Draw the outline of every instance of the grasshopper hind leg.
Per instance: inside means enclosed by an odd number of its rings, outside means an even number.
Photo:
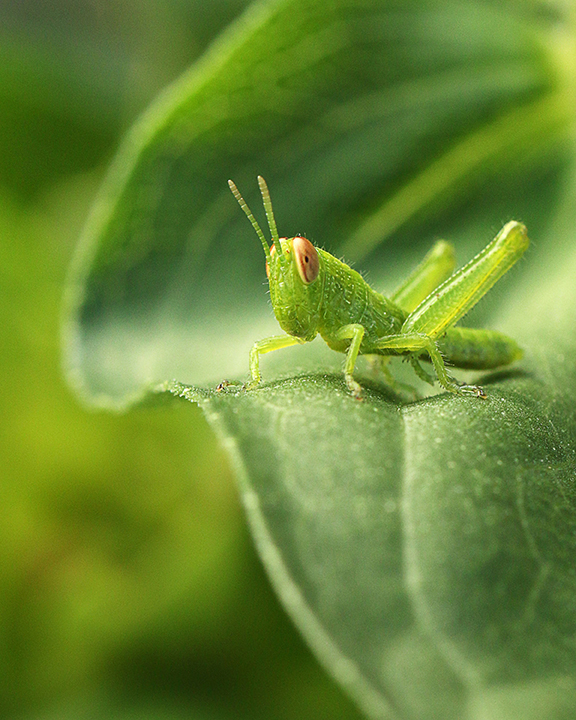
[[[459,383],[456,379],[451,376],[448,376],[454,384],[455,392],[461,394],[472,395],[482,399],[486,399],[487,395],[482,387],[477,385],[471,385],[464,383]]]
[[[387,336],[379,340],[375,345],[379,349],[392,351],[391,354],[406,354],[410,356],[414,368],[418,367],[417,374],[428,382],[428,374],[424,372],[418,363],[418,357],[428,355],[433,365],[439,383],[445,390],[457,394],[471,394],[477,397],[486,397],[481,387],[470,385],[460,384],[448,374],[442,355],[435,341],[430,337],[422,333],[399,333],[401,334]]]
[[[483,389],[479,386],[462,383],[446,372],[446,377],[450,384],[448,387],[441,382],[440,383],[444,388],[452,392],[457,392],[461,394],[470,394],[480,398],[486,398],[486,395]],[[419,359],[414,356],[410,356],[410,362],[412,367],[419,378],[433,386],[435,383],[435,378],[424,370],[420,364]]]

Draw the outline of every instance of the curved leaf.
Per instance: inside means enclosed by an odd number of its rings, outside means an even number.
[[[226,180],[233,177],[250,203],[257,207],[255,175],[259,172],[269,180],[281,233],[290,234],[304,227],[309,238],[335,252],[351,232],[371,222],[371,234],[408,223],[413,217],[437,215],[439,202],[455,201],[464,190],[464,176],[495,173],[513,160],[542,154],[564,137],[572,109],[557,81],[554,55],[547,51],[541,26],[514,8],[495,8],[489,4],[415,0],[400,3],[377,0],[280,0],[258,3],[215,44],[205,58],[160,98],[128,136],[92,213],[71,280],[67,363],[76,385],[92,402],[125,406],[147,385],[173,376],[200,385],[245,373],[245,358],[254,339],[275,332],[275,323],[266,306],[261,249],[227,189]],[[438,187],[430,187],[428,201],[420,208],[409,192],[432,175]],[[385,209],[404,193],[409,193],[400,219],[388,220]],[[488,216],[488,227],[500,225],[501,215],[519,211],[515,204],[503,210],[498,204]],[[370,261],[371,273],[391,261],[374,255]],[[456,159],[465,169],[447,178]],[[446,221],[443,230],[455,232]]]
[[[576,374],[573,226],[572,183],[565,170],[573,165],[571,71],[551,30],[568,22],[561,16],[546,18],[536,3],[441,2],[434,0],[279,0],[257,3],[212,49],[203,61],[166,92],[132,131],[117,159],[90,220],[70,285],[67,362],[72,380],[89,402],[121,409],[159,388],[199,403],[234,458],[254,536],[280,596],[323,662],[374,718],[414,720],[501,720],[570,718],[576,697],[574,634],[576,596],[572,571]],[[536,241],[525,262],[471,315],[513,335],[528,352],[520,368],[487,378],[488,401],[441,395],[406,405],[379,383],[364,379],[367,399],[360,404],[347,395],[340,375],[317,370],[340,368],[341,358],[316,343],[280,353],[263,363],[266,383],[256,391],[210,391],[205,385],[246,374],[248,351],[254,341],[278,331],[264,298],[262,251],[225,185],[231,175],[258,214],[255,174],[269,180],[281,234],[301,232],[333,251],[364,259],[374,285],[391,287],[436,234],[447,234],[467,257],[512,215],[525,221]]]
[[[292,616],[327,667],[355,695],[371,717],[422,720],[505,720],[571,717],[576,697],[576,574],[573,569],[576,529],[576,403],[576,340],[572,326],[576,314],[575,253],[547,283],[540,281],[529,328],[524,328],[525,305],[508,314],[530,355],[526,371],[503,373],[487,379],[488,401],[441,395],[400,408],[379,391],[367,391],[364,403],[349,397],[341,377],[310,375],[277,381],[252,392],[214,392],[199,401],[235,461],[248,514],[258,547],[278,592]],[[196,400],[183,385],[171,384],[172,393]],[[548,372],[539,375],[536,368],[548,365]]]

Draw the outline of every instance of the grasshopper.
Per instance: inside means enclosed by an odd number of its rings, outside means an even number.
[[[260,175],[258,180],[272,240],[270,247],[260,226],[233,182],[229,181],[231,190],[258,235],[264,251],[272,305],[279,324],[287,334],[269,337],[255,343],[250,353],[251,388],[261,382],[259,359],[261,354],[311,341],[319,333],[329,347],[345,354],[344,373],[347,388],[354,397],[361,399],[362,388],[353,376],[358,354],[374,356],[389,381],[395,384],[385,364],[391,356],[407,356],[418,377],[432,385],[436,380],[448,392],[486,398],[485,390],[475,385],[461,384],[447,373],[446,362],[458,368],[485,370],[508,365],[522,356],[522,351],[515,341],[500,332],[454,326],[520,258],[529,244],[526,228],[516,221],[508,222],[491,242],[462,268],[455,272],[454,250],[447,242],[439,241],[405,282],[388,299],[373,289],[358,272],[303,237],[279,238],[268,187]],[[431,361],[436,379],[422,368],[420,360]]]

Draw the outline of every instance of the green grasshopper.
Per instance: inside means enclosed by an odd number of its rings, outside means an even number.
[[[407,356],[418,377],[433,385],[436,380],[420,366],[420,360],[431,361],[440,385],[449,392],[486,398],[482,387],[459,383],[448,374],[445,363],[464,369],[485,370],[508,365],[522,356],[522,351],[514,340],[496,331],[454,326],[521,257],[529,243],[525,226],[515,221],[508,222],[491,243],[456,273],[453,248],[447,242],[439,241],[415,270],[389,299],[370,287],[358,272],[303,237],[279,238],[268,187],[260,175],[258,180],[272,240],[270,247],[260,226],[233,182],[229,181],[230,188],[255,230],[263,247],[273,309],[280,326],[288,334],[269,337],[255,343],[250,353],[251,388],[261,381],[259,358],[261,354],[311,341],[319,333],[331,349],[346,354],[344,370],[346,384],[353,397],[361,398],[362,388],[353,376],[358,354],[375,356],[387,378],[395,384],[385,365],[390,356]]]

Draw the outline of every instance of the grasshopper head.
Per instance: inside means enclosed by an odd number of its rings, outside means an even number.
[[[229,181],[230,188],[253,226],[262,244],[266,258],[266,270],[269,282],[271,299],[275,315],[282,329],[289,334],[307,340],[312,340],[318,333],[319,315],[322,293],[322,283],[318,280],[322,273],[322,259],[320,254],[311,242],[303,237],[279,238],[273,213],[268,189],[263,178],[259,176],[258,180],[263,199],[273,244],[268,246],[262,230],[232,181]]]
[[[269,282],[271,300],[275,315],[280,325],[288,334],[310,340],[317,334],[318,316],[322,290],[322,283],[318,280],[321,270],[322,261],[319,253],[309,240],[300,236],[290,238],[279,238],[281,250],[278,254],[275,243],[270,249],[270,258],[265,265]]]

